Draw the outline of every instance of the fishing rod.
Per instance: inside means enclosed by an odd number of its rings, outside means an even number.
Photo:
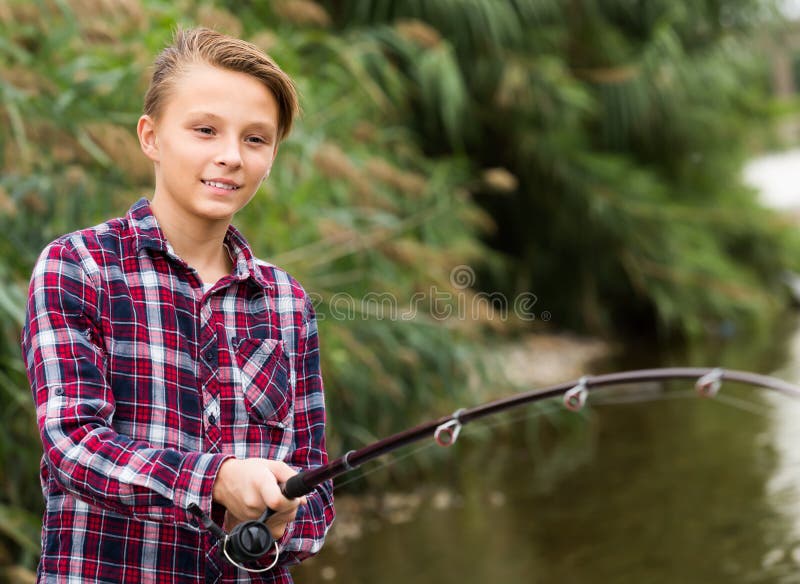
[[[582,377],[578,380],[520,393],[471,408],[461,408],[449,415],[423,423],[347,453],[323,466],[303,471],[290,478],[282,487],[283,495],[290,500],[309,494],[319,485],[354,470],[367,462],[390,453],[404,446],[432,436],[438,445],[444,447],[452,446],[457,440],[463,426],[470,422],[514,408],[562,395],[565,408],[578,412],[585,404],[590,391],[609,386],[635,384],[645,382],[687,379],[695,380],[695,389],[700,396],[710,398],[716,396],[724,380],[773,390],[795,397],[800,397],[800,386],[769,376],[749,372],[716,368],[654,368]],[[280,550],[264,523],[273,511],[268,508],[258,520],[244,522],[238,525],[228,534],[208,517],[197,505],[191,504],[188,509],[222,544],[222,551],[229,562],[248,572],[264,572],[276,566]],[[247,567],[242,564],[260,559],[275,550],[270,566],[254,568]]]

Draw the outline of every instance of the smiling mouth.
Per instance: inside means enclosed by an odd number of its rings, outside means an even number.
[[[206,185],[213,187],[232,191],[237,190],[242,187],[238,185],[208,180],[202,180],[201,178],[201,182]]]

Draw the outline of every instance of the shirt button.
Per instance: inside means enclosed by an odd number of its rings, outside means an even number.
[[[61,387],[56,387],[54,390],[54,394],[58,396],[62,396],[64,393],[64,389]]]
[[[208,418],[209,424],[214,425],[216,425],[216,418],[212,413]]]
[[[206,360],[210,363],[214,363],[215,361],[216,355],[214,351],[206,351],[205,356]]]

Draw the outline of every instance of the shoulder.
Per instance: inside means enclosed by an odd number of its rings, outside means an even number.
[[[45,247],[40,256],[37,269],[56,268],[63,264],[73,263],[91,277],[100,275],[109,264],[118,263],[127,252],[126,243],[130,237],[130,229],[126,218],[115,218],[97,225],[68,233],[60,236],[51,242]]]
[[[292,276],[289,272],[271,263],[255,257],[254,262],[255,266],[259,273],[259,277],[273,289],[278,295],[304,300],[309,299],[309,295],[299,281]]]

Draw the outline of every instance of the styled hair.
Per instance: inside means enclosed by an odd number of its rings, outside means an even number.
[[[279,110],[277,137],[279,141],[287,136],[299,111],[297,92],[292,80],[267,54],[251,43],[205,28],[177,29],[172,43],[155,58],[152,79],[144,100],[144,113],[155,119],[161,114],[170,90],[189,65],[202,63],[249,75],[259,81],[270,90],[276,99]]]

